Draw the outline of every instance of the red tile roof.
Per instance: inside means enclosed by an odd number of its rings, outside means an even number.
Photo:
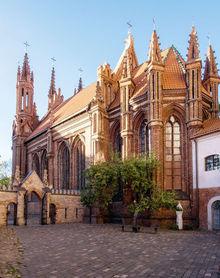
[[[89,103],[93,98],[95,96],[96,88],[96,82],[91,84],[83,89],[77,94],[71,97],[65,101],[53,111],[53,121],[52,126],[53,126],[65,120],[84,109]],[[37,127],[30,135],[27,139],[28,140],[29,140],[40,134],[46,130],[51,126],[50,116],[51,115],[47,113],[42,119],[40,123]]]
[[[209,119],[203,122],[202,128],[197,131],[192,137],[193,138],[195,138],[207,135],[215,132],[219,132],[220,130],[220,120],[219,118],[215,118],[213,119]]]
[[[165,53],[163,53],[165,65],[164,69],[162,85],[163,85],[163,89],[185,89],[186,87],[185,78],[182,66],[182,60],[180,55],[178,55],[173,47],[172,47],[168,49],[170,50],[165,50]]]

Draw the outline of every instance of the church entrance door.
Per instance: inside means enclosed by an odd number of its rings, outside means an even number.
[[[17,204],[13,203],[10,203],[7,207],[7,225],[16,225],[17,213]]]
[[[220,201],[218,200],[216,201],[212,204],[213,223],[213,230],[220,230]]]
[[[41,224],[42,220],[42,203],[40,198],[36,192],[32,191],[31,193],[27,192],[25,195],[25,215],[26,225],[37,225]]]
[[[50,222],[51,224],[55,224],[56,222],[56,206],[54,204],[50,204],[49,217],[50,215]]]

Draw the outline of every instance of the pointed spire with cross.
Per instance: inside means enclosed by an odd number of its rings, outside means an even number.
[[[27,41],[26,41],[24,43],[25,47],[25,51],[27,54],[28,48],[30,45]]]
[[[131,33],[132,27],[133,27],[130,20],[127,22],[126,23],[128,26],[128,33]]]

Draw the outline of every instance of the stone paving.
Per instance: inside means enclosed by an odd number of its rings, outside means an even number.
[[[119,277],[123,278],[128,277],[195,277],[220,277],[220,234],[214,233],[191,231],[159,231],[158,234],[121,232],[120,226],[115,225],[64,224],[66,225],[56,225],[32,227],[16,227],[16,231],[24,249],[24,265],[22,268],[22,277],[33,278],[42,277],[40,278],[91,277]]]
[[[14,230],[9,228],[3,227],[1,228],[0,229],[0,278],[4,278],[9,277],[17,278],[21,277],[19,269],[21,264],[22,256],[22,249],[17,237],[16,236]]]

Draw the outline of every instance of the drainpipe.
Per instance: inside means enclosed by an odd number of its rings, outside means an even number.
[[[199,196],[199,192],[198,175],[198,143],[196,139],[194,140],[195,146],[195,163],[196,171],[195,175],[196,174],[195,178],[196,188],[196,201],[197,205],[196,212],[197,218],[197,222],[198,228],[200,223],[199,215],[200,207],[199,203],[200,199]]]

